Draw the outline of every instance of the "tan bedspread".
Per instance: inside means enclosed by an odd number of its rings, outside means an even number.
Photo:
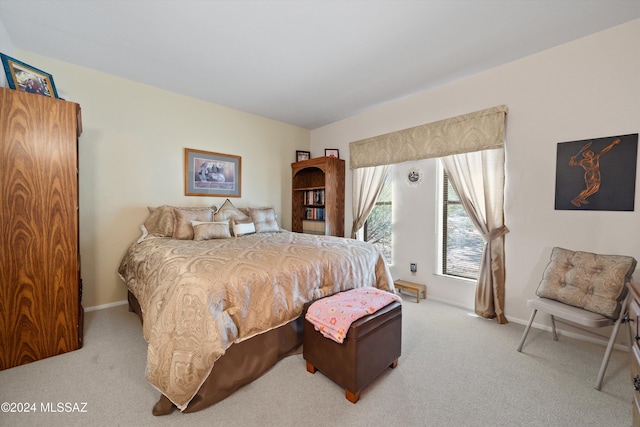
[[[143,334],[148,343],[147,379],[183,411],[209,374],[216,360],[222,356],[230,345],[285,324],[299,316],[306,302],[355,287],[372,286],[386,290],[393,290],[392,278],[380,252],[373,245],[352,239],[284,232],[262,233],[237,238],[200,241],[153,238],[132,245],[122,259],[119,271],[121,278],[140,303],[143,315]]]

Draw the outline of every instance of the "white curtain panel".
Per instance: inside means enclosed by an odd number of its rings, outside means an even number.
[[[353,171],[353,193],[352,206],[353,220],[351,237],[355,239],[359,230],[363,227],[370,213],[374,206],[383,187],[385,179],[389,169],[388,164],[379,166],[360,168]]]
[[[500,323],[508,323],[504,313],[504,235],[508,230],[504,223],[504,148],[500,148],[447,156],[440,160],[467,214],[485,242],[478,276],[478,284],[476,289],[475,308],[476,314],[488,318],[495,318]]]

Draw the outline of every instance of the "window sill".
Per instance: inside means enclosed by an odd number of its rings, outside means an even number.
[[[439,273],[435,273],[436,276],[438,276],[449,279],[462,282],[475,284],[477,283],[477,279],[473,279],[457,276]]]

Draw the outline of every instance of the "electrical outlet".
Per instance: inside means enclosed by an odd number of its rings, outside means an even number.
[[[417,272],[417,264],[415,263],[411,263],[410,266],[410,271],[414,273]]]

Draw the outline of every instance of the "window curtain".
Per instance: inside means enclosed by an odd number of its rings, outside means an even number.
[[[458,195],[467,214],[484,239],[484,245],[476,288],[475,313],[486,318],[494,318],[500,323],[508,323],[504,313],[505,280],[504,237],[508,230],[504,223],[504,148],[445,156],[441,161],[451,183]]]
[[[445,168],[469,216],[483,236],[485,243],[476,292],[476,313],[486,318],[495,318],[500,323],[508,323],[504,313],[505,270],[504,265],[504,235],[508,230],[504,223],[503,201],[504,197],[504,151],[506,104],[487,109],[378,136],[350,143],[350,167],[355,173],[358,169],[430,158],[443,158],[451,156],[454,160],[444,160]],[[354,184],[354,193],[359,190]]]
[[[353,222],[352,226],[351,237],[355,239],[357,237],[357,233],[364,225],[379,196],[389,169],[388,164],[379,166],[360,168],[353,171],[353,189],[352,204]]]

